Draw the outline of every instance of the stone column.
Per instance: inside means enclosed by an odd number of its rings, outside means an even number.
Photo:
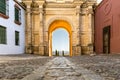
[[[45,55],[46,47],[44,45],[44,38],[43,40],[44,34],[44,28],[43,30],[44,26],[44,21],[43,16],[44,18],[44,13],[43,8],[44,0],[42,1],[43,0],[39,1],[41,0],[36,0],[36,1],[39,5],[39,12],[40,12],[38,17],[39,19],[39,25],[40,23],[39,28],[39,54],[41,55]]]
[[[88,44],[89,40],[88,35],[89,34],[88,29],[88,21],[87,16],[88,18],[87,11],[88,7],[87,3],[83,3],[81,6],[81,48],[82,54],[88,54]]]
[[[81,14],[80,8],[80,4],[76,6],[76,15],[77,19],[76,28],[76,32],[74,32],[76,36],[77,40],[76,38],[77,42],[76,40],[76,45],[73,46],[73,50],[74,56],[81,55],[81,48],[80,41],[81,37],[80,34],[81,36],[80,31],[80,12]]]
[[[81,14],[82,18],[81,27],[82,25],[81,30],[81,35],[82,33],[81,38],[82,53],[85,54],[89,54],[93,53],[93,36],[94,38],[93,31],[93,20],[92,13],[93,15],[93,10],[92,5],[94,4],[87,3],[83,3],[82,8],[82,13]]]
[[[32,26],[31,21],[31,2],[30,1],[28,2],[24,2],[26,5],[26,16],[25,14],[26,18],[26,22],[25,33],[26,38],[24,39],[26,39],[25,50],[26,53],[32,53],[32,43],[31,34],[32,36],[31,31]]]
[[[34,54],[44,55],[44,47],[43,43],[44,45],[43,39],[43,35],[44,37],[43,32],[43,4],[41,4],[41,1],[37,1],[37,0],[32,3],[33,4],[32,7],[32,25],[33,29],[31,30],[33,30],[33,34],[32,38],[34,49]]]
[[[81,55],[81,38],[80,29],[81,25],[80,24],[80,20],[81,16],[80,15],[81,11],[80,8],[81,10],[81,5],[83,2],[84,1],[76,0],[74,2],[74,3],[76,6],[76,23],[75,27],[76,25],[75,29],[76,28],[74,33],[73,31],[73,37],[75,34],[75,40],[74,38],[75,42],[74,44],[73,42],[72,49],[73,56]]]
[[[89,47],[89,52],[90,54],[93,53],[93,49],[94,41],[94,19],[93,14],[94,14],[92,5],[90,4],[89,3],[88,12],[88,16],[89,22],[88,20],[89,26],[89,36],[90,40],[88,45]]]
[[[43,16],[44,14],[43,9],[43,5],[41,5],[40,7],[39,5],[40,13],[40,17],[39,15],[40,19],[40,42],[39,49],[39,53],[43,55],[45,54],[45,50],[46,48],[44,46],[44,38],[43,40],[44,34],[43,35],[44,31],[44,28],[43,30],[44,26],[44,21]]]
[[[40,35],[39,30],[40,30],[39,27],[40,25],[39,20],[40,22],[39,13],[39,6],[35,1],[31,3],[33,4],[31,5],[32,9],[32,38],[33,52],[35,54],[39,54],[39,39],[40,41],[39,37],[39,33]]]

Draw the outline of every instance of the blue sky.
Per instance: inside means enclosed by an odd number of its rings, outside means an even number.
[[[57,30],[53,31],[52,36],[52,51],[55,51],[56,49],[60,51],[64,50],[65,51],[69,51],[69,35],[67,31],[65,29],[59,28],[60,29],[55,29]]]

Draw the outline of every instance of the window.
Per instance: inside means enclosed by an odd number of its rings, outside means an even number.
[[[15,31],[15,45],[19,45],[19,32],[17,31]]]
[[[9,0],[0,0],[0,16],[5,17],[3,18],[8,18],[9,14]]]
[[[15,20],[18,21],[19,21],[19,9],[15,8]]]
[[[6,28],[1,26],[0,27],[0,44],[6,44]]]
[[[0,0],[0,13],[6,14],[6,0]]]
[[[15,23],[19,25],[21,24],[21,12],[20,8],[16,5],[15,6]]]

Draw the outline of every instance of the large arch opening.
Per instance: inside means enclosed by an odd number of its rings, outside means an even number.
[[[68,56],[70,52],[69,50],[70,50],[69,46],[70,48],[69,43],[69,39],[70,41],[69,37],[69,33],[63,28],[59,28],[57,29],[52,32],[52,55],[56,56],[60,55],[58,56]],[[57,54],[58,53],[60,54]]]
[[[52,52],[53,45],[52,47],[52,32],[56,30],[57,29],[62,28],[66,30],[68,32],[69,36],[69,56],[72,56],[72,33],[71,26],[67,21],[61,20],[56,20],[52,22],[49,27],[49,33],[48,31],[49,39],[49,56],[53,56],[52,55],[53,50]]]

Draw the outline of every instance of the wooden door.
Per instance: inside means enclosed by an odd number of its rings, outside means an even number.
[[[110,53],[110,26],[106,27],[103,29],[103,53],[107,53],[106,54]]]

